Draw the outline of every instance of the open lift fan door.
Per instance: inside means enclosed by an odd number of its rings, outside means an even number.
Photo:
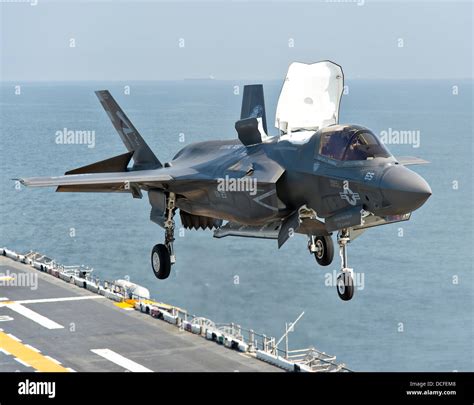
[[[339,105],[343,90],[343,73],[340,66],[328,61],[311,64],[306,64],[297,62],[290,64],[279,98],[276,113],[275,126],[287,133],[288,126],[291,130],[300,129],[320,129],[338,123]]]

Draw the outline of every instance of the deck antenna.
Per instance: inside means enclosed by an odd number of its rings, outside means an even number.
[[[303,311],[297,318],[295,321],[289,324],[285,322],[285,332],[284,334],[278,341],[275,345],[275,348],[278,349],[278,345],[280,344],[283,339],[285,339],[285,358],[289,357],[288,356],[288,336],[289,332],[293,332],[294,331],[294,327],[299,320],[301,319],[305,312]]]

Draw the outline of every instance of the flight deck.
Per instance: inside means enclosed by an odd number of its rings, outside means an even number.
[[[335,357],[319,352],[314,348],[284,353],[275,346],[275,340],[232,324],[216,324],[207,319],[191,315],[182,309],[138,295],[148,293],[145,288],[126,282],[102,282],[92,277],[90,269],[80,266],[63,266],[34,251],[24,255],[2,248],[0,259],[0,371],[85,372],[129,371],[134,372],[182,372],[197,371],[220,372],[337,371],[349,371],[344,365],[335,363]]]

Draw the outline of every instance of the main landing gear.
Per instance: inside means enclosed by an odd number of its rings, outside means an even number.
[[[322,266],[327,266],[331,264],[333,260],[334,254],[334,246],[332,240],[330,236],[320,236],[316,237],[311,235],[308,245],[309,253],[313,253],[318,264]]]
[[[354,291],[353,273],[353,269],[347,267],[347,245],[350,241],[350,237],[348,229],[343,229],[337,233],[337,240],[339,247],[339,252],[341,259],[341,273],[338,275],[336,284],[337,290],[338,295],[342,300],[347,301],[353,297]]]
[[[337,236],[337,242],[339,246],[339,252],[341,259],[341,271],[338,275],[336,281],[337,293],[342,300],[347,301],[353,297],[354,291],[353,270],[348,268],[347,259],[347,245],[350,241],[349,229],[342,229]],[[334,245],[330,236],[310,236],[308,247],[310,253],[314,254],[317,263],[322,266],[327,266],[332,263],[334,255]]]
[[[175,223],[173,217],[174,217],[176,197],[174,193],[170,193],[167,198],[165,216],[166,218],[164,223],[165,233],[165,240],[164,244],[158,244],[153,247],[151,255],[151,261],[153,272],[158,279],[165,279],[169,277],[171,269],[171,265],[175,263],[176,260],[173,248]]]

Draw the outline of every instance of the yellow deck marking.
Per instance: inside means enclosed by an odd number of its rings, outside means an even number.
[[[173,309],[180,310],[180,308],[161,302],[150,300],[148,300],[144,299],[146,300],[141,300],[142,303],[156,306],[159,308],[170,310]],[[184,312],[186,311],[181,311]]]
[[[168,309],[175,309],[179,311],[185,312],[187,311],[184,311],[178,307],[176,307],[172,305],[161,302],[150,300],[142,300],[145,304],[149,304],[154,305],[160,308]]]
[[[123,309],[129,309],[134,308],[134,305],[126,302],[116,302],[113,304]]]
[[[0,279],[0,281],[10,281],[14,280],[14,277],[8,276],[1,276]]]
[[[32,367],[38,371],[43,372],[68,372],[68,369],[58,364],[54,361],[35,351],[1,331],[0,334],[0,348],[6,351],[16,358]]]

